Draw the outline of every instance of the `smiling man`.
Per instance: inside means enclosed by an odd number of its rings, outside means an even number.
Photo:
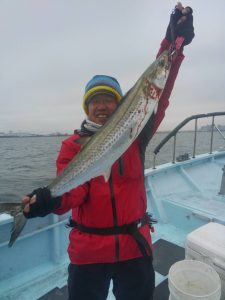
[[[103,75],[95,75],[87,84],[85,90],[85,94],[83,100],[83,108],[87,115],[87,119],[86,122],[90,123],[89,121],[93,122],[99,125],[103,125],[115,110],[118,104],[122,97],[122,91],[118,82],[115,78],[109,76]]]
[[[116,99],[113,95],[105,94],[98,94],[100,95],[96,95],[91,98],[88,107],[88,120],[100,125],[103,125],[111,115],[117,107],[118,104]]]

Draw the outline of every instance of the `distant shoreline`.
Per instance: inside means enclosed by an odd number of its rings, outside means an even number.
[[[6,135],[0,135],[0,138],[30,138],[47,137],[58,137],[69,136],[73,134],[63,133],[65,134],[32,134],[28,135],[24,134],[25,135],[19,135],[15,134],[10,135],[4,134]],[[169,131],[158,131],[155,133],[159,134],[163,134],[171,132],[171,131],[167,130]],[[211,132],[211,130],[207,130],[201,129],[197,131],[200,132]],[[194,130],[182,130],[184,131],[179,131],[182,132],[194,132]],[[225,130],[221,130],[222,132],[225,131]],[[216,131],[215,129],[214,131]]]
[[[36,137],[34,138],[39,137],[57,137],[70,136],[70,134],[65,134],[53,135],[49,134],[51,135],[3,135],[1,136],[0,134],[0,138],[31,138]]]

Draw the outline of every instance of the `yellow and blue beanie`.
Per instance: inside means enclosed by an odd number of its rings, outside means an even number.
[[[120,86],[117,80],[114,78],[110,76],[104,75],[95,75],[87,84],[85,88],[85,93],[83,99],[83,108],[86,114],[88,113],[88,100],[93,96],[98,93],[102,92],[102,93],[106,92],[111,93],[115,96],[118,102],[121,100],[122,96],[122,91]]]

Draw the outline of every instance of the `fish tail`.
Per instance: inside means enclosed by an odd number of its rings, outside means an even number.
[[[10,240],[8,246],[11,247],[13,247],[12,246],[19,235],[23,229],[27,221],[27,220],[23,214],[22,212],[14,216],[14,223],[11,231],[11,235]]]

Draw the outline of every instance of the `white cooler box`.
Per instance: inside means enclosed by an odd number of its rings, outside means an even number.
[[[185,252],[185,259],[191,259],[198,260],[208,264],[214,268],[220,276],[221,282],[221,299],[225,300],[225,226],[220,224],[211,222],[207,224],[200,227],[189,234],[186,239]]]

